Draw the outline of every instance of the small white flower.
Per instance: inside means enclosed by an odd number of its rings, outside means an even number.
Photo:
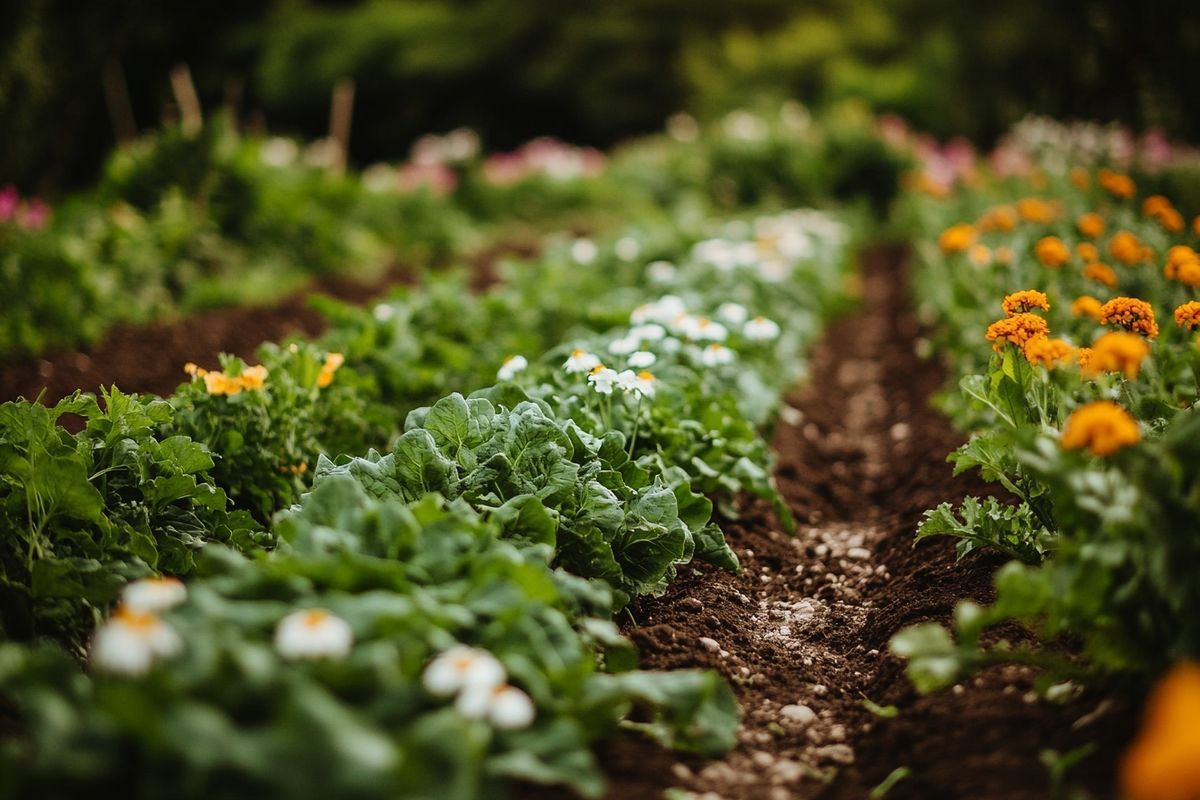
[[[664,353],[676,353],[681,349],[682,343],[677,339],[673,337],[669,337],[662,340],[659,346]]]
[[[534,721],[536,710],[531,698],[524,691],[509,685],[502,685],[494,687],[465,689],[459,696],[455,705],[457,712],[462,716],[469,719],[487,720],[498,729],[513,730],[527,727]]]
[[[667,324],[686,313],[686,307],[681,298],[669,294],[661,297],[657,301],[639,306],[631,315],[631,325],[641,325],[647,323],[654,323]]]
[[[574,241],[571,246],[571,256],[577,263],[585,265],[590,264],[596,259],[598,253],[598,249],[594,242],[588,239],[581,238]]]
[[[732,350],[718,343],[713,343],[702,350],[701,361],[705,366],[712,367],[728,364],[734,360],[735,355]]]
[[[605,394],[611,394],[618,375],[616,371],[601,365],[594,368],[588,375],[588,381],[598,393]]]
[[[183,643],[177,632],[169,625],[151,614],[122,607],[98,628],[93,639],[90,654],[91,662],[97,669],[136,676],[145,675],[157,658],[168,658],[180,653]]]
[[[637,325],[629,329],[628,338],[641,342],[652,342],[662,340],[666,335],[666,330],[660,325],[656,323],[648,323],[646,324]]]
[[[488,690],[504,684],[506,677],[503,665],[490,653],[484,650],[463,645],[457,645],[442,653],[430,662],[423,673],[422,682],[427,691],[438,696],[450,696],[459,692],[476,689]]]
[[[618,258],[623,261],[630,262],[636,259],[641,251],[641,247],[637,240],[631,237],[623,237],[615,243],[615,252]]]
[[[706,317],[688,316],[680,321],[680,331],[686,338],[698,341],[724,341],[728,336],[728,331],[725,326]]]
[[[748,312],[746,308],[740,304],[733,302],[726,302],[719,307],[716,312],[717,317],[727,323],[733,325],[742,325],[748,318]]]
[[[651,366],[658,360],[654,353],[642,350],[631,353],[627,361],[628,365],[632,368],[637,369],[643,369]]]
[[[657,378],[651,373],[647,371],[642,371],[637,374],[637,391],[642,395],[649,398],[653,398],[656,392],[657,386]]]
[[[631,370],[623,370],[616,376],[616,385],[625,393],[638,392],[638,382],[636,373]]]
[[[640,345],[640,341],[629,336],[616,339],[608,345],[609,352],[615,355],[627,355],[637,350]]]
[[[153,614],[168,610],[184,602],[187,595],[186,587],[179,579],[171,577],[159,577],[143,579],[131,582],[122,589],[121,596],[122,606],[132,611]]]
[[[564,362],[563,367],[568,374],[576,374],[587,373],[601,364],[599,357],[581,349],[577,349],[572,352],[570,357]]]
[[[299,147],[294,141],[281,137],[272,137],[264,142],[260,149],[260,157],[263,163],[269,166],[279,168],[285,167],[293,163],[299,155]]]
[[[519,373],[528,367],[528,361],[524,356],[518,355],[507,357],[497,373],[497,379],[501,381],[510,381]]]
[[[669,262],[660,260],[651,263],[647,267],[647,275],[652,282],[661,283],[668,283],[674,280],[677,274],[677,270],[675,266]]]
[[[780,328],[778,324],[771,320],[761,316],[756,316],[755,318],[747,322],[743,330],[744,336],[748,339],[754,341],[768,341],[776,339],[780,334]]]
[[[396,310],[394,306],[388,303],[380,303],[375,306],[373,310],[373,317],[379,322],[386,322],[390,320],[395,316]]]
[[[275,646],[282,655],[291,659],[311,659],[327,657],[343,658],[350,652],[354,638],[352,630],[346,621],[322,609],[308,609],[294,612],[282,619],[277,626],[275,636]]]

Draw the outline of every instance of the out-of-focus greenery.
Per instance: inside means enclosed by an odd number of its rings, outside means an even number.
[[[270,128],[314,137],[326,129],[331,88],[338,78],[354,77],[357,87],[352,153],[360,162],[395,157],[423,132],[468,125],[480,130],[489,149],[506,148],[541,133],[599,146],[657,127],[671,111],[686,109],[703,116],[717,115],[758,95],[798,97],[809,105],[853,97],[908,115],[918,126],[941,136],[959,133],[988,140],[1027,112],[1162,125],[1178,137],[1200,137],[1200,83],[1184,80],[1200,50],[1200,19],[1185,0],[1139,4],[1116,0],[982,0],[968,4],[951,0],[709,0],[616,0],[563,3],[550,0],[257,0],[219,9],[128,0],[83,6],[58,0],[27,0],[9,12],[0,35],[0,116],[6,123],[0,175],[38,192],[88,179],[113,141],[99,77],[106,62],[122,65],[135,113],[143,128],[157,123],[171,98],[167,74],[172,64],[189,62],[204,107],[216,108],[236,86],[246,118],[261,110]]]

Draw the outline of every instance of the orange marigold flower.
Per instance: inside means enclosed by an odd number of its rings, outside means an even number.
[[[1094,262],[1085,266],[1082,272],[1084,277],[1093,280],[1110,288],[1115,288],[1118,283],[1118,277],[1115,271],[1107,265],[1100,262]]]
[[[1086,191],[1090,186],[1090,178],[1088,172],[1084,168],[1076,166],[1072,168],[1069,173],[1070,181],[1074,187],[1080,191]]]
[[[1058,268],[1070,262],[1071,254],[1069,249],[1058,237],[1048,236],[1039,240],[1036,244],[1034,250],[1036,256],[1046,267]]]
[[[1099,321],[1101,313],[1102,303],[1094,297],[1085,295],[1076,298],[1073,302],[1071,308],[1072,314],[1077,317],[1089,317]]]
[[[1029,312],[1035,309],[1049,310],[1048,298],[1045,293],[1035,290],[1020,290],[1006,296],[1000,305],[1006,316],[1011,317],[1017,314]]]
[[[1173,210],[1173,205],[1165,196],[1159,195],[1153,195],[1146,198],[1142,204],[1142,211],[1143,215],[1153,218],[1158,216],[1168,210]]]
[[[1057,216],[1057,209],[1052,203],[1036,198],[1023,198],[1016,203],[1017,214],[1025,221],[1043,224],[1048,224],[1054,221]]]
[[[1157,337],[1159,331],[1152,307],[1148,302],[1137,298],[1123,297],[1117,297],[1105,303],[1101,309],[1100,322],[1104,324],[1116,324],[1131,332],[1139,333],[1151,339]]]
[[[327,355],[317,379],[317,384],[318,388],[327,388],[333,381],[334,374],[344,363],[344,356],[340,353],[332,352]]]
[[[1075,348],[1063,339],[1057,338],[1052,339],[1046,336],[1035,336],[1027,341],[1022,349],[1026,359],[1032,364],[1044,366],[1048,369],[1069,362],[1074,356]]]
[[[1188,286],[1195,287],[1200,287],[1200,260],[1186,261],[1179,265],[1175,277],[1178,281]]]
[[[1003,245],[996,248],[994,254],[996,262],[1007,265],[1012,263],[1015,257],[1015,255],[1011,247],[1003,246]]]
[[[968,252],[968,256],[971,262],[977,266],[986,266],[992,263],[993,259],[991,250],[985,245],[977,243],[971,246]]]
[[[988,327],[986,334],[986,340],[993,343],[993,349],[997,352],[1002,352],[1007,342],[1021,348],[1030,338],[1047,335],[1049,328],[1046,320],[1036,314],[1028,313],[1020,313],[997,321]]]
[[[1189,260],[1194,260],[1200,257],[1193,248],[1185,245],[1176,245],[1169,248],[1167,255],[1167,264],[1177,265]]]
[[[1081,369],[1086,374],[1089,372],[1092,353],[1092,348],[1080,347],[1075,349],[1075,358]]]
[[[974,226],[965,223],[952,226],[943,231],[939,237],[938,244],[942,251],[947,254],[965,251],[974,243],[977,234]]]
[[[1099,213],[1090,212],[1080,216],[1077,221],[1077,227],[1081,234],[1090,238],[1097,238],[1103,234],[1106,228],[1106,223],[1103,217]]]
[[[1110,255],[1122,264],[1131,265],[1138,263],[1144,256],[1142,244],[1138,238],[1131,232],[1122,230],[1116,233],[1109,241],[1108,248]]]
[[[1194,301],[1189,301],[1175,308],[1174,315],[1174,319],[1177,325],[1189,330],[1193,330],[1200,326],[1200,302]]]
[[[1103,188],[1115,197],[1123,199],[1132,199],[1136,193],[1136,185],[1130,177],[1113,171],[1109,169],[1101,169],[1098,174],[1098,181]]]
[[[1001,205],[989,209],[978,219],[977,224],[980,230],[986,232],[998,231],[1003,232],[1010,232],[1014,230],[1018,221],[1017,211],[1011,206]]]
[[[1142,337],[1133,334],[1122,332],[1111,332],[1103,335],[1094,342],[1085,362],[1081,359],[1080,364],[1084,374],[1089,377],[1094,377],[1106,372],[1121,372],[1130,381],[1138,376],[1142,362],[1150,355],[1150,346]]]
[[[1200,737],[1197,733],[1196,720],[1200,718],[1200,665],[1185,661],[1173,667],[1159,682],[1148,698],[1141,731],[1124,755],[1120,768],[1120,780],[1124,796],[1131,800],[1173,800],[1200,797]]]
[[[1100,260],[1100,253],[1098,248],[1093,244],[1089,242],[1081,242],[1076,245],[1075,251],[1079,258],[1086,263],[1096,262]]]
[[[1096,401],[1081,406],[1068,417],[1060,441],[1062,448],[1070,450],[1086,448],[1095,456],[1104,457],[1138,442],[1140,435],[1137,423],[1122,407],[1110,401]]]
[[[1171,208],[1163,211],[1156,216],[1157,220],[1162,227],[1169,232],[1174,233],[1180,233],[1184,230],[1185,222],[1181,213],[1175,209]]]
[[[266,367],[262,365],[251,366],[244,369],[239,379],[242,387],[248,390],[258,390],[263,388],[268,375],[268,371]]]

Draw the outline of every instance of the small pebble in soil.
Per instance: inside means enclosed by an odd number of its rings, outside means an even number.
[[[787,626],[781,626],[779,630],[779,634],[784,637],[790,637],[792,633],[791,627]]]
[[[764,751],[755,751],[751,758],[755,765],[764,769],[770,766],[775,762],[775,758],[771,753]]]
[[[711,638],[707,637],[700,637],[697,642],[709,652],[718,652],[721,648],[718,642]]]
[[[811,687],[811,691],[816,695],[820,696],[824,695],[827,691],[827,687],[821,684],[813,684]]]
[[[687,598],[680,603],[680,606],[683,610],[695,613],[702,612],[705,608],[703,602],[696,598]]]
[[[690,768],[684,764],[680,763],[675,763],[672,768],[673,773],[676,779],[680,781],[687,781],[692,778],[693,774]]]
[[[847,552],[847,557],[853,560],[868,560],[871,556],[871,551],[864,547],[852,547]]]
[[[805,705],[799,704],[790,704],[785,706],[780,710],[780,714],[786,719],[795,723],[806,725],[812,722],[817,718],[815,713],[812,709]]]
[[[855,755],[853,750],[850,746],[843,744],[831,744],[816,750],[815,754],[819,757],[833,762],[838,764],[847,765],[853,763],[855,759]]]

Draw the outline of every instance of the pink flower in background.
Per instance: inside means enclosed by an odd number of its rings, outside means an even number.
[[[989,157],[990,167],[997,176],[1004,178],[1008,177],[1027,176],[1032,170],[1032,162],[1028,153],[1020,147],[1008,141],[1003,141],[992,152]]]
[[[905,148],[908,144],[911,131],[907,122],[897,114],[887,113],[879,116],[877,121],[879,133],[882,139],[891,146],[898,148]]]
[[[18,223],[23,228],[27,230],[43,230],[50,220],[50,207],[43,201],[35,199],[27,202],[22,208]]]
[[[527,174],[528,169],[522,157],[517,153],[497,153],[488,157],[483,164],[483,171],[485,179],[491,184],[501,186],[510,185],[519,181]]]
[[[19,205],[19,193],[14,185],[10,184],[0,187],[0,222],[5,222],[11,220],[15,215]]]
[[[403,166],[398,170],[396,178],[398,188],[403,192],[413,192],[424,188],[437,196],[445,196],[454,192],[458,184],[458,177],[452,168],[440,163],[425,164],[419,163],[410,163]]]
[[[1172,146],[1161,128],[1152,128],[1143,135],[1139,148],[1141,165],[1153,171],[1157,171],[1171,162],[1173,154]]]

